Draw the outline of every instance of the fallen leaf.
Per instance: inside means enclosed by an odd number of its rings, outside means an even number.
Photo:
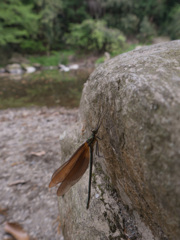
[[[60,217],[59,216],[54,220],[52,225],[56,225],[54,224],[58,223],[57,230],[58,234],[61,234],[61,226]]]
[[[6,216],[7,214],[8,208],[1,208],[0,206],[0,214]]]
[[[5,232],[9,233],[10,234],[17,240],[29,240],[30,238],[29,236],[22,227],[21,225],[15,222],[6,222],[4,228]]]
[[[50,115],[52,116],[56,116],[59,115],[59,112],[54,112]]]
[[[29,181],[22,180],[19,180],[12,182],[7,185],[10,186],[21,184],[24,184],[28,182]]]
[[[17,165],[24,164],[24,161],[18,161],[20,162],[15,162],[10,165],[12,166],[16,166]]]
[[[45,155],[47,153],[45,151],[42,151],[38,152],[31,152],[31,155],[34,155],[39,157]]]
[[[81,130],[81,135],[84,135],[85,131],[85,129],[84,124]]]

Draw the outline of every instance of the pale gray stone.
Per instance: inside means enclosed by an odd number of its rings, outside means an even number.
[[[8,73],[15,74],[22,74],[23,72],[23,71],[20,64],[16,63],[12,64],[10,64],[6,66],[6,70]]]
[[[120,55],[99,66],[92,74],[84,86],[80,109],[81,113],[81,122],[86,130],[82,140],[81,124],[74,129],[70,129],[61,141],[64,162],[90,134],[90,130],[96,127],[99,117],[103,118],[98,134],[102,139],[99,143],[103,158],[96,157],[94,161],[93,185],[90,209],[86,211],[86,204],[88,180],[88,170],[84,176],[64,197],[59,199],[59,206],[63,231],[65,239],[77,240],[108,239],[130,239],[157,240],[162,239],[179,240],[180,231],[180,115],[180,40],[145,47]]]

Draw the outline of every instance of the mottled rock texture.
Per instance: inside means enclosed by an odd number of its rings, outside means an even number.
[[[81,123],[61,137],[62,149],[64,155],[62,159],[67,160],[73,151],[91,134],[90,130],[96,126],[100,116],[104,116],[98,134],[102,139],[99,143],[102,157],[94,157],[92,197],[89,210],[86,210],[86,204],[88,180],[88,170],[83,177],[64,197],[59,199],[60,213],[65,240],[120,239],[130,239],[157,240],[162,239],[179,240],[180,232],[180,41],[173,41],[168,43],[164,43],[143,48],[122,54],[99,66],[91,75],[84,87],[80,109]],[[86,130],[82,137],[82,124]]]

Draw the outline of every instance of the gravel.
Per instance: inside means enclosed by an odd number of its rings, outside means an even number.
[[[14,109],[0,110],[0,239],[7,239],[4,229],[4,224],[6,221],[11,222],[19,222],[32,238],[30,239],[47,240],[62,240],[61,227],[61,220],[58,213],[58,203],[55,188],[49,189],[48,185],[55,169],[59,167],[59,160],[61,156],[59,138],[67,128],[77,122],[78,116],[78,109],[72,109],[68,110],[64,108],[44,108]]]

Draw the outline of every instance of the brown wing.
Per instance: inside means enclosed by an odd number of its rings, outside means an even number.
[[[87,146],[86,142],[82,144],[71,157],[71,158],[55,171],[53,174],[50,182],[49,185],[50,188],[56,186],[56,185],[64,180],[71,170],[82,153],[86,150]]]
[[[86,147],[83,149],[85,149],[80,156],[73,167],[69,173],[63,181],[57,191],[57,195],[60,196],[64,195],[74,184],[78,182],[81,177],[82,177],[85,172],[87,168],[89,163],[89,159],[90,153],[89,147],[87,143],[85,143]]]

